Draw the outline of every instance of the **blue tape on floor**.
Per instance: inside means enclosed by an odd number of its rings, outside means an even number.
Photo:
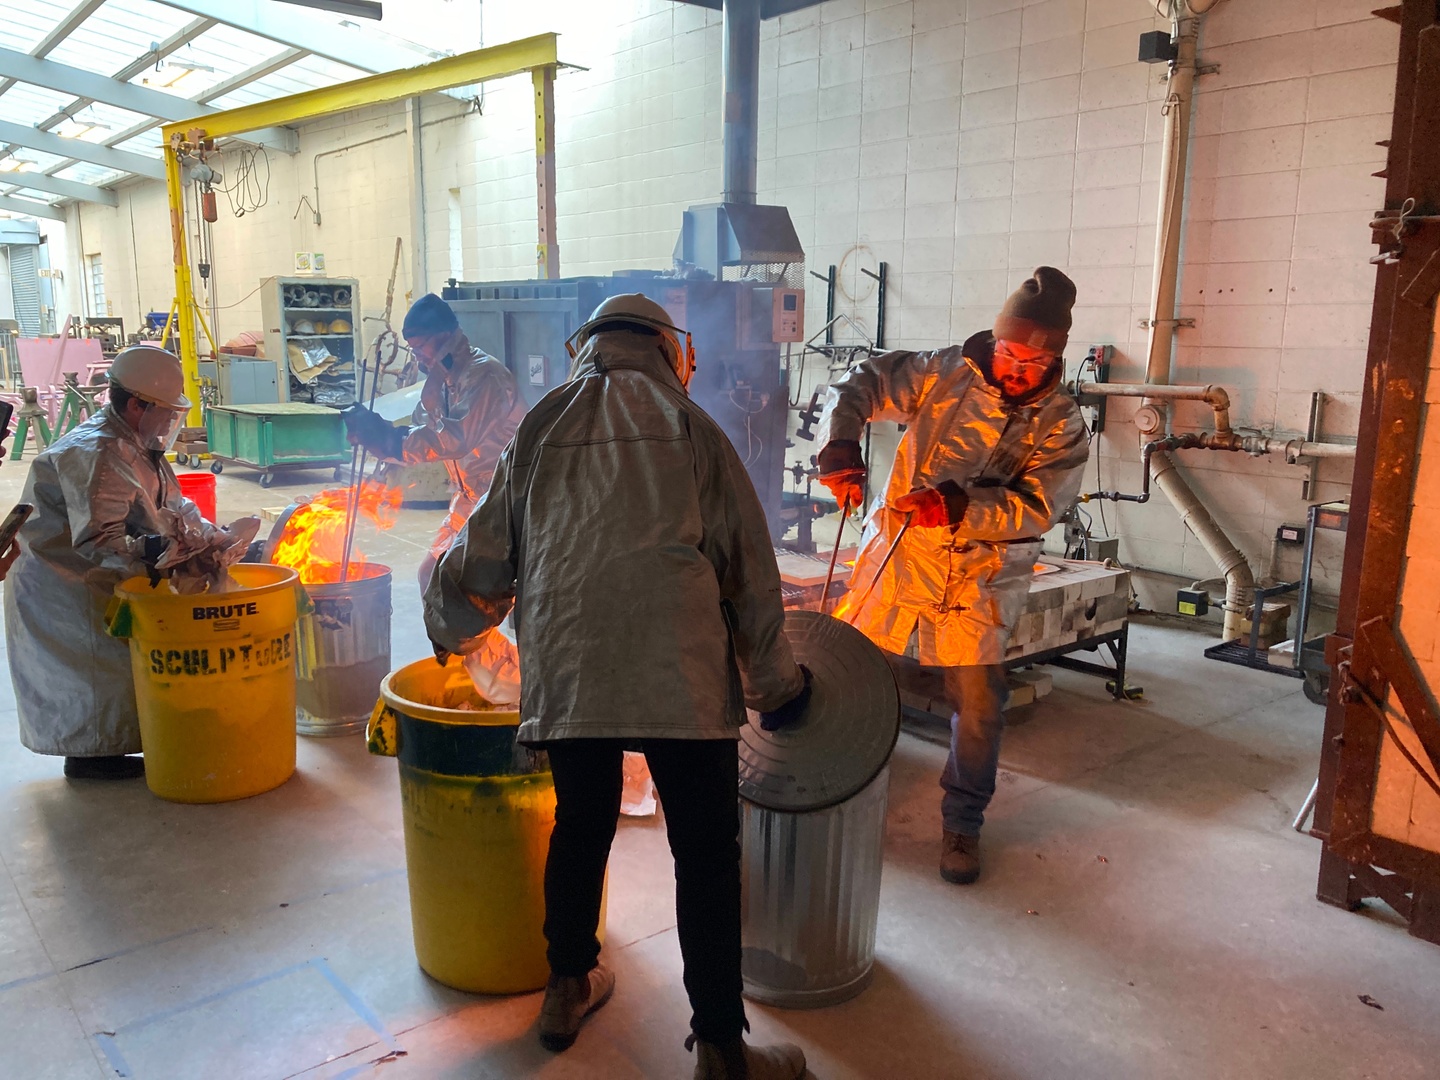
[[[0,993],[3,993],[11,989],[55,977],[55,972],[44,972],[24,977],[0,984]]]
[[[93,1037],[118,1077],[129,1078],[136,1076],[119,1048],[116,1037],[125,1033],[130,1033],[183,1013],[189,1012],[230,996],[311,968],[323,978],[357,1016],[378,1035],[389,1052],[402,1050],[397,1040],[391,1035],[378,1015],[362,998],[339,977],[323,958],[315,958],[225,988],[186,1003],[150,1015],[126,1024],[112,1032],[96,1032]],[[338,1075],[334,1080],[361,1075],[372,1062]],[[34,981],[47,977],[41,974],[25,981]]]
[[[151,1015],[117,1028],[116,1034],[133,1031],[171,1017],[203,1006],[248,989],[256,987],[302,970],[311,965],[309,960],[232,986],[183,1004]]]
[[[350,988],[339,978],[324,959],[317,958],[309,962],[331,985],[355,1012],[359,1016],[380,1036],[390,1050],[400,1049],[398,1042],[387,1030],[377,1014]]]
[[[116,1075],[123,1078],[132,1078],[134,1074],[115,1041],[114,1036],[109,1033],[97,1033],[94,1037],[96,1041]]]

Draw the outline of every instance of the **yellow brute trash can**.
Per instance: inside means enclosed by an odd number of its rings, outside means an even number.
[[[430,659],[403,666],[386,677],[367,734],[371,753],[398,757],[405,843],[415,948],[420,968],[442,983],[461,990],[491,994],[521,993],[544,987],[548,976],[544,935],[544,867],[555,814],[555,793],[546,755],[516,744],[519,714],[512,709],[490,709],[479,697],[458,657],[443,668]]]
[[[208,803],[240,799],[279,787],[293,774],[296,761],[295,704],[296,700],[295,659],[298,577],[290,568],[260,564],[236,564],[230,572],[241,588],[221,594],[180,595],[141,576],[120,583],[109,614],[109,631],[114,637],[129,638],[147,784],[156,796],[177,802]]]

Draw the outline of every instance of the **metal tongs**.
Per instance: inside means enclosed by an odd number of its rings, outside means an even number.
[[[393,265],[387,288],[383,330],[379,333],[372,344],[375,371],[372,377],[368,407],[372,411],[384,373],[394,364],[399,355],[399,339],[391,324],[395,288],[402,247],[401,237],[397,237]],[[352,456],[346,526],[340,577],[341,582],[347,581],[360,505],[360,500],[368,454],[368,450],[362,445],[358,454]],[[363,400],[366,365],[362,363],[357,382],[356,401]]]

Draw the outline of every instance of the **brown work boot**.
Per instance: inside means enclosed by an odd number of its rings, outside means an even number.
[[[686,1048],[695,1050],[697,1057],[693,1080],[800,1080],[806,1073],[806,1059],[799,1047],[784,1043],[761,1047],[747,1046],[740,1036],[721,1044],[708,1042],[692,1034],[686,1041]]]
[[[545,1048],[555,1052],[563,1051],[572,1045],[585,1018],[606,1003],[614,991],[615,975],[602,964],[598,964],[585,976],[557,976],[552,974],[548,981],[538,1023],[540,1042]]]
[[[953,884],[968,884],[976,882],[980,874],[979,838],[945,830],[943,834],[940,864],[940,874],[943,879]]]

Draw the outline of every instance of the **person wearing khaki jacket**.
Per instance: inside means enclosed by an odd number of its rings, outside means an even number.
[[[1059,386],[1076,287],[1060,270],[1042,266],[1008,299],[992,330],[976,333],[961,346],[926,352],[891,351],[860,362],[831,387],[820,425],[819,478],[843,504],[860,505],[866,472],[859,441],[870,420],[906,424],[886,488],[870,509],[847,596],[836,609],[888,653],[904,653],[913,635],[920,664],[944,667],[947,696],[955,705],[950,756],[942,776],[942,877],[957,884],[971,883],[980,875],[978,836],[994,790],[1007,689],[1003,663],[1013,628],[1022,613],[1042,537],[1075,502],[1088,454],[1088,433],[1074,399]],[[899,543],[888,564],[884,556],[899,536]]]
[[[597,930],[606,863],[620,807],[623,750],[637,745],[645,754],[662,803],[676,870],[676,907],[698,1080],[795,1080],[804,1073],[804,1056],[796,1047],[749,1048],[742,1037],[737,737],[749,705],[770,725],[783,723],[805,705],[809,685],[785,638],[780,579],[763,512],[741,460],[720,428],[685,393],[693,357],[664,308],[641,295],[611,297],[576,334],[580,346],[571,380],[534,405],[499,461],[490,489],[433,575],[424,597],[426,627],[439,652],[468,653],[512,610],[521,664],[521,742],[548,750],[558,803],[545,874],[546,932],[551,973],[539,1025],[542,1044],[559,1051],[573,1043],[583,1018],[607,1000],[615,978],[598,960]]]

